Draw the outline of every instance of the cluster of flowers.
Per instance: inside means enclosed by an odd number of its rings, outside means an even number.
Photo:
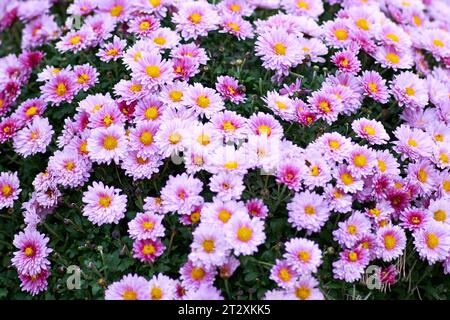
[[[43,56],[42,52],[29,50],[57,38],[56,47],[62,54],[96,48],[99,60],[112,63],[122,61],[130,76],[117,82],[111,93],[91,94],[77,102],[75,116],[65,119],[63,132],[57,137],[58,150],[50,156],[46,170],[35,178],[31,198],[22,204],[26,228],[13,239],[17,250],[12,261],[19,274],[23,289],[34,294],[46,289],[50,269],[48,239],[37,231],[38,225],[56,208],[63,189],[84,187],[96,165],[115,163],[133,180],[150,179],[169,158],[182,158],[186,172],[169,178],[157,197],[146,197],[143,211],[128,223],[135,258],[145,263],[152,263],[165,251],[163,216],[177,213],[182,224],[195,224],[188,260],[180,269],[180,279],[172,279],[160,273],[149,280],[132,274],[108,286],[106,299],[219,299],[223,296],[214,286],[215,276],[230,277],[239,266],[238,256],[254,254],[266,238],[264,226],[269,210],[261,199],[242,200],[245,174],[254,169],[275,176],[276,182],[295,193],[287,206],[289,224],[308,235],[319,233],[332,214],[350,214],[333,233],[333,238],[341,247],[339,259],[333,263],[334,278],[350,282],[360,279],[371,260],[380,259],[388,263],[400,257],[405,249],[407,236],[411,233],[418,256],[431,264],[442,263],[446,273],[450,273],[450,128],[449,73],[450,57],[449,25],[442,19],[450,9],[443,1],[430,1],[426,9],[421,0],[407,1],[327,1],[342,6],[333,19],[320,24],[318,18],[324,11],[322,1],[264,1],[224,0],[215,5],[205,1],[75,0],[68,10],[69,14],[83,16],[83,24],[63,34],[49,13],[52,2],[48,0],[3,3],[0,28],[5,29],[17,18],[26,23],[22,38],[23,53],[19,56],[10,55],[0,59],[0,116],[0,144],[12,139],[14,150],[23,157],[45,152],[55,132],[44,114],[49,104],[53,109],[72,102],[80,91],[86,91],[99,83],[99,72],[90,64],[64,67],[47,65],[38,75],[41,96],[23,101],[11,114],[22,86],[27,84],[33,67],[38,65]],[[274,73],[272,80],[279,84],[300,64],[324,63],[329,50],[333,50],[331,61],[338,71],[326,77],[320,88],[301,100],[301,81],[268,92],[262,99],[274,115],[258,111],[248,118],[226,109],[226,103],[238,105],[246,101],[245,90],[234,77],[219,76],[213,88],[190,81],[210,59],[196,40],[214,30],[233,35],[239,41],[255,37],[255,51],[268,71]],[[265,299],[320,299],[324,297],[314,276],[322,262],[323,254],[317,243],[305,238],[293,238],[285,243],[285,254],[273,266],[270,277],[280,288],[267,292]],[[393,140],[380,121],[360,118],[352,122],[353,139],[334,132],[325,133],[303,149],[284,137],[283,122],[297,122],[307,127],[320,120],[332,125],[339,117],[355,114],[368,98],[385,105],[392,98],[401,108],[401,119],[406,122],[392,132]],[[120,189],[94,181],[83,194],[83,215],[95,225],[116,224],[126,216],[128,198]],[[0,175],[0,208],[11,207],[21,191],[17,174],[5,172]],[[360,56],[397,72],[390,82],[375,71],[361,70]],[[204,183],[194,175],[203,169],[212,175],[207,186],[215,195],[211,202],[206,202],[201,195]],[[247,21],[257,7],[283,10],[265,20]],[[113,34],[117,26],[138,39],[131,44]],[[431,69],[424,55],[429,54],[440,64]],[[162,27],[162,20],[170,15],[175,28]],[[365,210],[353,210],[352,205],[357,202],[365,205]],[[409,71],[413,66],[426,77]]]

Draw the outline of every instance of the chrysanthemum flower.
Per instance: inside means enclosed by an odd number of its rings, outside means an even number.
[[[173,63],[168,60],[163,60],[159,54],[153,53],[142,53],[142,58],[138,60],[136,64],[131,65],[132,72],[132,76],[145,85],[150,89],[156,89],[155,87],[169,83],[171,83],[174,78],[173,67]]]
[[[218,32],[223,33],[228,33],[236,36],[238,40],[244,40],[247,38],[253,38],[253,28],[251,23],[245,20],[241,16],[234,14],[224,14],[221,18],[220,26],[223,28]]]
[[[150,239],[144,239],[142,240],[135,240],[133,247],[133,257],[143,262],[153,263],[156,259],[164,253],[165,247],[161,240],[159,239],[154,240]]]
[[[312,111],[316,113],[318,117],[324,120],[329,124],[330,124],[337,120],[340,111],[342,111],[343,107],[342,103],[339,101],[337,97],[329,95],[321,91],[317,91],[312,93],[312,95],[308,99],[308,103]]]
[[[247,119],[239,115],[235,112],[227,110],[216,113],[211,117],[210,121],[213,125],[213,128],[221,135],[225,142],[231,141],[236,142],[243,139],[247,136],[248,130],[246,122]]]
[[[242,103],[246,100],[244,90],[243,92],[243,87],[239,85],[238,80],[232,77],[226,76],[220,76],[217,78],[216,89],[224,98],[229,100],[233,103],[238,104]]]
[[[331,133],[326,133],[322,135],[316,140],[314,144],[316,144],[320,152],[324,153],[325,158],[339,162],[341,162],[351,150],[352,144],[351,140],[349,138],[345,137],[340,134],[336,132],[329,132]]]
[[[89,221],[99,226],[107,223],[111,224],[112,223],[117,224],[125,215],[127,200],[127,196],[120,194],[121,190],[113,187],[106,186],[101,182],[93,182],[92,186],[88,186],[88,190],[84,192],[82,200],[85,205],[83,208],[83,215],[87,217]]]
[[[209,169],[211,173],[227,172],[228,173],[243,174],[247,173],[250,166],[249,162],[249,158],[244,147],[237,149],[231,145],[225,145],[217,148],[211,156],[211,165]]]
[[[77,52],[83,50],[88,47],[92,46],[95,36],[93,29],[87,25],[85,25],[80,29],[71,31],[62,37],[60,41],[56,44],[56,48],[61,52],[64,53],[68,51]]]
[[[114,282],[108,286],[105,292],[105,300],[148,300],[148,289],[149,285],[148,281],[144,278],[140,276],[132,274],[128,274],[119,281]]]
[[[266,235],[264,232],[264,221],[258,218],[250,218],[246,213],[238,212],[232,216],[230,220],[225,227],[225,237],[231,247],[234,251],[235,255],[249,255],[258,251],[257,247],[265,241]]]
[[[38,274],[32,275],[19,273],[19,278],[21,281],[21,285],[20,283],[21,290],[29,293],[34,296],[43,291],[47,290],[48,284],[47,279],[50,275],[49,269],[42,269]]]
[[[25,274],[31,276],[36,276],[44,270],[48,270],[50,262],[47,258],[48,256],[53,250],[47,247],[49,240],[49,238],[33,229],[24,229],[26,230],[15,235],[13,242],[14,246],[19,250],[14,252],[14,256],[11,260],[12,265],[16,268],[19,274]]]
[[[374,54],[375,61],[380,64],[382,67],[395,69],[408,69],[412,66],[413,62],[412,55],[409,50],[403,51],[398,51],[395,47],[389,46],[379,46]]]
[[[285,244],[286,252],[283,256],[287,261],[297,272],[299,274],[303,275],[317,272],[317,268],[321,265],[322,261],[322,253],[318,245],[314,242],[310,240],[302,238],[293,238]]]
[[[342,165],[338,167],[339,168],[335,171],[336,185],[337,186],[347,193],[354,193],[363,189],[363,185],[364,185],[363,181],[357,176],[352,173],[347,166],[343,165]]]
[[[106,13],[111,17],[118,21],[122,21],[126,20],[129,16],[132,7],[130,2],[126,0],[104,0],[102,1],[97,3],[98,9],[102,12]]]
[[[224,230],[217,225],[208,223],[201,223],[195,230],[193,233],[194,238],[191,245],[191,252],[189,255],[189,259],[197,266],[202,266],[209,267],[222,265],[226,261],[226,257],[229,255],[230,245],[225,239],[225,235]]]
[[[16,172],[13,173],[9,172],[0,172],[0,209],[12,207],[15,200],[17,200],[19,195],[21,191],[20,186],[20,182]]]
[[[309,275],[302,275],[287,291],[287,298],[288,300],[292,298],[300,300],[324,300],[324,296],[318,287],[319,283],[316,279]]]
[[[449,226],[441,223],[432,221],[425,225],[424,229],[419,229],[414,232],[414,244],[417,251],[419,255],[422,259],[426,259],[430,265],[436,262],[445,260],[448,256],[450,251],[450,239]]]
[[[220,11],[224,13],[233,14],[241,16],[249,16],[254,12],[255,6],[254,4],[248,1],[242,0],[224,0],[217,4],[217,6]]]
[[[356,177],[366,176],[372,173],[373,168],[376,164],[376,159],[374,151],[364,146],[360,146],[354,145],[348,156],[347,160],[349,164],[348,168],[352,173]]]
[[[53,103],[56,107],[62,102],[71,102],[74,97],[78,92],[78,88],[75,76],[73,72],[67,72],[61,71],[54,76],[50,79],[44,85],[40,87],[42,93],[41,97],[44,101]]]
[[[200,83],[196,83],[191,87],[187,89],[185,100],[187,106],[193,108],[195,114],[199,115],[203,115],[209,119],[214,113],[216,113],[224,108],[224,104],[221,98],[214,89],[203,87]]]
[[[395,76],[390,85],[392,94],[397,101],[400,106],[404,106],[407,108],[417,109],[418,108],[423,109],[428,103],[428,93],[427,86],[425,80],[421,79],[415,74],[409,71],[405,71]]]
[[[163,216],[159,215],[149,212],[143,213],[137,213],[135,218],[128,223],[129,230],[129,234],[132,239],[142,240],[149,239],[155,240],[160,237],[164,236],[165,229],[162,223]]]
[[[252,115],[248,120],[248,125],[250,130],[252,134],[259,136],[264,136],[270,138],[277,139],[281,139],[283,133],[283,129],[279,122],[271,115],[265,113],[259,112]]]
[[[25,158],[29,156],[37,153],[41,153],[45,152],[46,148],[50,144],[54,131],[47,118],[34,117],[32,121],[29,125],[17,132],[17,133],[13,139],[13,144],[14,150]]]
[[[201,285],[205,285],[212,286],[214,282],[217,272],[215,268],[211,267],[197,266],[189,260],[180,268],[180,276],[182,283],[183,287],[189,290],[194,289],[198,289]]]
[[[283,288],[288,288],[292,286],[295,282],[297,278],[297,273],[289,263],[285,260],[281,260],[277,259],[275,264],[272,268],[270,272],[270,276],[269,278],[277,283],[277,285]]]
[[[321,196],[314,192],[306,191],[301,193],[297,193],[294,197],[291,202],[286,205],[289,213],[289,217],[288,222],[292,223],[298,230],[305,229],[310,232],[318,232],[328,219],[330,214],[326,204]]]
[[[403,210],[400,214],[399,218],[401,222],[400,225],[404,228],[408,230],[413,231],[417,229],[422,228],[430,221],[430,219],[427,214],[426,211],[416,208],[410,208]]]
[[[365,139],[371,144],[386,144],[389,139],[389,136],[383,126],[383,124],[375,120],[371,120],[364,118],[360,118],[352,122],[352,128],[355,133],[361,138]]]
[[[149,290],[147,294],[150,300],[173,300],[176,295],[176,281],[162,274],[155,274],[150,280],[148,286]]]
[[[347,73],[356,74],[360,71],[361,67],[361,63],[358,58],[357,56],[357,52],[354,51],[350,49],[346,50],[344,50],[336,53],[331,57],[331,61],[338,67],[339,71]]]
[[[223,296],[221,294],[220,290],[210,285],[209,285],[204,284],[200,285],[198,289],[194,289],[188,290],[183,298],[185,300],[224,300]]]
[[[170,176],[166,184],[161,191],[161,196],[163,207],[165,212],[174,212],[176,211],[181,214],[190,213],[192,208],[202,202],[202,197],[199,195],[202,190],[202,182],[198,179],[185,173],[175,176]]]
[[[104,43],[101,48],[97,54],[97,55],[100,59],[101,60],[105,62],[113,61],[117,61],[117,59],[121,58],[123,54],[125,46],[127,45],[126,41],[116,36],[115,35],[112,41],[113,42]]]
[[[209,187],[212,192],[215,192],[217,197],[223,201],[228,201],[234,199],[239,199],[245,189],[242,176],[236,174],[224,172],[220,172],[217,174],[213,175],[210,179]]]
[[[78,65],[74,67],[73,71],[75,75],[77,84],[79,89],[81,89],[85,91],[87,90],[98,83],[98,78],[99,74],[96,69],[89,64],[85,64],[83,65]]]
[[[437,180],[437,172],[434,168],[432,164],[427,160],[421,160],[414,163],[408,164],[408,180],[412,183],[418,186],[420,189],[421,194],[426,195],[431,193],[435,188]]]
[[[432,200],[429,205],[428,210],[430,217],[436,221],[445,224],[450,225],[450,199],[448,198],[442,198],[440,199]]]
[[[387,103],[389,96],[389,92],[385,81],[378,72],[366,70],[367,71],[363,71],[361,78],[361,84],[364,91],[364,94],[378,102],[383,104]]]
[[[393,155],[387,150],[382,150],[384,151],[376,151],[376,154],[377,164],[375,167],[376,171],[381,174],[385,175],[394,176],[399,176],[400,172],[399,168],[399,164]]]
[[[325,200],[327,201],[331,211],[335,211],[341,213],[346,213],[350,211],[353,203],[351,195],[345,193],[344,191],[337,187],[335,187],[330,184],[325,186],[324,191]]]
[[[72,149],[68,148],[61,151],[56,151],[49,159],[48,168],[52,175],[54,182],[63,186],[64,187],[68,187],[75,188],[84,185],[88,181],[92,165],[90,161],[78,153],[74,153]]]
[[[394,142],[394,148],[401,156],[402,160],[409,158],[416,160],[422,157],[428,157],[432,154],[433,148],[433,142],[430,136],[422,130],[414,128],[411,128],[407,125],[403,124],[397,128],[394,132],[394,136],[399,140]]]
[[[173,15],[172,20],[176,25],[176,29],[180,32],[182,36],[185,40],[196,39],[200,36],[207,36],[208,32],[218,29],[219,17],[213,6],[206,2],[189,1],[180,5],[178,12]]]
[[[299,42],[296,36],[292,34],[288,34],[284,29],[272,29],[258,36],[255,46],[256,55],[261,57],[263,61],[263,67],[275,71],[280,74],[286,75],[291,67],[294,67],[303,62],[304,57],[304,53],[299,46]]]
[[[154,33],[153,31],[149,37],[150,39],[160,51],[164,51],[166,49],[171,49],[178,45],[180,41],[180,37],[178,33],[174,31],[169,28],[158,28]]]
[[[158,20],[152,15],[148,15],[144,14],[136,17],[130,21],[129,26],[129,31],[136,34],[140,37],[146,37],[150,36],[153,32],[159,28],[160,24],[159,20]]]
[[[360,279],[363,275],[364,271],[370,260],[369,252],[364,249],[354,248],[356,249],[347,249],[341,252],[339,260],[333,262],[333,274],[335,279],[343,280],[350,283]]]
[[[101,127],[92,130],[90,136],[87,141],[87,149],[92,160],[99,163],[105,163],[109,164],[112,160],[117,164],[125,156],[127,143],[124,128],[118,125],[112,125],[106,128]]]
[[[38,117],[43,115],[43,114],[46,109],[46,104],[43,99],[39,98],[32,98],[26,100],[18,107],[14,113],[14,117],[25,123],[26,122],[30,122],[34,117]]]
[[[388,225],[377,230],[376,236],[377,238],[377,256],[384,261],[388,262],[393,260],[397,258],[402,255],[406,245],[406,237],[405,233],[401,227],[392,225]]]
[[[327,43],[332,46],[338,48],[346,47],[350,44],[351,40],[352,32],[350,24],[350,19],[337,18],[337,19],[324,22],[324,36]]]
[[[338,229],[333,232],[333,236],[336,241],[341,245],[349,248],[353,247],[359,239],[371,232],[371,224],[370,220],[365,217],[362,213],[356,211],[346,220],[338,223]]]
[[[296,119],[296,110],[294,100],[285,95],[281,95],[274,91],[267,92],[267,96],[261,99],[266,103],[268,108],[272,110],[274,113],[278,115],[283,119],[287,121],[292,121]]]

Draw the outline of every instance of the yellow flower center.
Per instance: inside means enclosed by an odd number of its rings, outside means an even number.
[[[283,110],[287,109],[287,105],[284,103],[280,101],[276,101],[275,103],[280,110]]]
[[[305,263],[309,262],[310,258],[310,253],[306,251],[301,250],[301,251],[298,252],[297,256],[299,260]]]
[[[409,96],[411,96],[415,95],[415,91],[412,87],[408,87],[405,89],[405,93]]]
[[[29,257],[33,255],[34,253],[34,251],[32,247],[26,247],[24,251],[25,255],[25,256]]]
[[[161,0],[149,0],[149,2],[153,7],[157,7],[161,4]]]
[[[142,21],[139,26],[140,30],[144,31],[149,29],[150,27],[150,23],[147,21]]]
[[[87,147],[87,141],[84,141],[80,144],[79,149],[80,153],[85,154],[89,153],[88,152]]]
[[[309,9],[309,6],[307,2],[303,1],[297,1],[297,7],[301,9],[305,9],[305,10]]]
[[[109,135],[110,136],[106,136],[103,142],[103,147],[107,150],[113,150],[117,147],[118,143],[118,141],[116,137]]]
[[[263,125],[262,125],[258,127],[258,131],[260,135],[270,136],[269,135],[271,134],[271,130],[269,126]]]
[[[147,108],[144,113],[145,118],[149,120],[154,120],[158,118],[159,114],[158,108],[154,106]]]
[[[378,170],[379,168],[380,172],[384,172],[383,173],[386,171],[387,167],[385,161],[381,160],[377,160],[378,166]]]
[[[202,242],[202,246],[205,252],[210,253],[214,251],[215,249],[215,242],[212,240],[205,240]]]
[[[77,78],[77,83],[80,84],[86,84],[89,80],[89,76],[86,74],[80,74]]]
[[[169,141],[171,144],[175,144],[179,143],[181,139],[181,135],[179,133],[175,132],[173,133],[169,136]]]
[[[283,268],[279,270],[279,277],[282,281],[287,282],[292,278],[292,276],[289,271],[288,269],[284,268]]]
[[[368,84],[369,90],[372,93],[376,93],[378,92],[378,88],[376,83],[371,82]]]
[[[227,121],[223,123],[223,129],[226,131],[233,131],[237,128],[230,122],[232,121]]]
[[[229,8],[231,11],[235,12],[239,12],[241,10],[241,6],[237,4],[234,4],[234,3],[230,5]]]
[[[142,85],[138,84],[132,84],[130,87],[130,91],[134,93],[137,93],[141,91],[142,89]]]
[[[150,65],[146,67],[146,74],[152,78],[156,78],[160,77],[161,73],[161,71],[159,67],[155,65]]]
[[[252,230],[249,228],[245,226],[241,226],[238,230],[237,232],[237,236],[240,241],[244,242],[248,242],[251,238],[253,234]]]
[[[443,48],[444,46],[444,42],[438,39],[434,39],[433,42],[433,44],[434,46]]]
[[[337,150],[340,148],[340,144],[339,141],[335,140],[330,140],[328,143],[328,144],[332,149]]]
[[[357,232],[357,227],[354,225],[349,225],[347,228],[348,233],[352,235],[356,234]]]
[[[391,63],[394,64],[394,65],[399,63],[400,62],[400,58],[397,54],[393,53],[389,53],[386,55],[386,59]]]
[[[424,169],[420,169],[417,174],[417,179],[422,183],[426,183],[428,177],[426,171]]]
[[[122,14],[123,10],[123,6],[119,5],[117,5],[112,8],[111,7],[110,14],[110,15],[114,17],[118,17]]]
[[[154,38],[153,42],[154,40],[154,44],[155,43],[158,45],[162,46],[162,45],[166,44],[167,41],[166,40],[164,37],[159,36],[159,37]]]
[[[81,41],[81,37],[78,35],[76,35],[72,37],[71,36],[70,40],[69,40],[72,45],[76,45]]]
[[[443,210],[438,210],[434,212],[434,219],[437,221],[442,222],[446,220],[446,212]]]
[[[176,90],[174,90],[169,93],[169,95],[170,99],[175,102],[180,102],[183,97],[183,92]]]
[[[72,171],[75,167],[75,163],[72,161],[70,161],[65,164],[65,168],[69,171]]]
[[[305,205],[304,212],[308,215],[314,215],[316,211],[315,212],[315,207],[311,205],[307,205],[306,207]]]
[[[219,220],[220,220],[224,223],[228,222],[228,221],[231,217],[231,215],[229,211],[224,209],[220,210],[220,211],[218,215]]]
[[[351,174],[347,173],[343,173],[340,177],[345,186],[351,185],[354,181],[353,176],[352,178]]]
[[[143,229],[148,230],[152,230],[154,227],[154,223],[151,221],[146,221],[142,223],[142,225]]]
[[[396,245],[396,238],[394,236],[390,235],[385,235],[384,238],[384,245],[387,250],[392,250]]]
[[[127,290],[123,294],[123,299],[126,300],[137,300],[137,296],[136,292]]]
[[[370,29],[370,25],[368,21],[365,19],[361,18],[356,21],[356,24],[358,27],[359,28],[366,31]]]
[[[356,167],[364,167],[367,163],[367,159],[364,155],[360,154],[358,155],[357,155],[353,158],[353,162]]]
[[[363,127],[363,131],[368,135],[375,135],[376,133],[375,129],[371,126],[369,125],[367,125]]]
[[[444,140],[444,138],[442,134],[436,134],[435,136],[435,140],[439,142],[443,142]]]
[[[301,300],[305,300],[309,298],[311,294],[311,289],[304,286],[299,286],[301,287],[296,288],[295,293],[297,298],[298,298]]]
[[[432,233],[428,233],[426,239],[427,246],[431,249],[435,249],[439,244],[439,239],[436,235]]]
[[[67,89],[64,83],[59,83],[55,91],[58,96],[63,96],[67,91]]]
[[[445,164],[449,163],[449,158],[447,154],[445,153],[441,153],[439,156],[439,160],[443,163]]]
[[[191,272],[191,275],[192,279],[197,280],[197,281],[203,279],[205,275],[205,272],[203,268],[200,268],[194,267]]]
[[[331,112],[331,110],[328,102],[327,101],[323,101],[319,103],[318,106],[321,110],[327,113]]]
[[[189,19],[192,23],[197,24],[201,21],[202,17],[201,15],[197,13],[194,13],[189,16]]]
[[[413,22],[417,25],[415,26],[420,26],[422,25],[422,21],[420,17],[416,15],[413,15]]]
[[[146,255],[153,254],[156,252],[156,248],[151,244],[147,244],[145,245],[144,245],[142,249],[142,253]]]
[[[105,208],[108,208],[111,204],[111,198],[108,196],[107,195],[99,197],[99,205]]]
[[[356,252],[352,251],[350,251],[348,255],[348,259],[353,262],[357,261],[358,260],[358,256]]]
[[[5,183],[2,187],[1,191],[4,198],[9,197],[12,193],[12,187],[10,185],[6,184]]]
[[[196,102],[198,106],[202,108],[206,108],[210,105],[211,101],[210,100],[207,96],[203,95],[201,95],[197,98]]]
[[[443,188],[446,192],[450,192],[450,180],[445,180],[443,183]]]
[[[209,144],[210,144],[211,140],[209,136],[206,134],[200,134],[197,139],[197,143],[198,141],[201,145],[205,146]]]
[[[348,37],[348,32],[344,29],[336,29],[334,32],[335,37],[339,40],[342,41],[347,39]]]
[[[191,221],[195,223],[196,222],[200,221],[201,216],[200,212],[193,212],[190,217]]]
[[[408,145],[413,147],[417,147],[417,145],[418,145],[416,140],[411,138],[408,140]]]
[[[139,139],[142,144],[146,146],[151,145],[153,141],[153,134],[151,132],[145,131],[140,135],[140,137]]]
[[[399,37],[396,35],[392,33],[390,33],[386,35],[386,39],[387,38],[397,43],[399,42]]]
[[[163,293],[161,288],[155,287],[153,289],[152,287],[151,294],[151,298],[154,300],[160,300],[162,297]]]
[[[224,167],[229,170],[233,170],[238,168],[238,163],[235,161],[229,161],[224,164]]]
[[[287,50],[286,46],[281,43],[276,43],[274,46],[274,50],[277,55],[286,55],[286,50]]]
[[[239,25],[238,25],[234,23],[230,22],[226,24],[228,28],[229,28],[236,32],[240,30],[240,29]]]

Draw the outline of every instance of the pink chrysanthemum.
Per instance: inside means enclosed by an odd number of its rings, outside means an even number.
[[[92,87],[93,86],[98,83],[98,80],[99,74],[96,69],[89,64],[85,64],[83,65],[79,65],[74,67],[73,71],[76,78],[76,82],[78,86],[78,88],[83,90],[85,91]]]
[[[414,232],[414,244],[417,251],[419,255],[422,259],[426,259],[430,265],[438,261],[442,261],[446,259],[449,255],[450,249],[450,237],[449,226],[433,221],[425,225],[425,227]]]
[[[317,272],[317,268],[322,264],[322,253],[318,245],[314,242],[310,240],[302,238],[294,238],[285,244],[286,248],[286,252],[283,256],[292,267],[300,274],[308,274]]]
[[[350,283],[360,279],[363,275],[365,269],[369,262],[369,251],[362,249],[355,248],[357,249],[347,249],[341,252],[339,260],[333,262],[333,274],[335,279],[343,280]]]
[[[288,262],[287,260],[281,260],[277,259],[275,264],[272,268],[270,274],[270,279],[276,282],[278,286],[284,288],[288,288],[292,286],[295,282],[297,277],[297,273],[294,269]]]
[[[17,132],[17,133],[13,139],[13,144],[14,150],[25,158],[29,156],[37,153],[41,153],[45,152],[46,148],[50,144],[54,131],[47,118],[35,117],[29,125]]]
[[[209,286],[213,285],[217,272],[215,268],[211,267],[196,266],[192,261],[188,260],[180,269],[180,276],[182,283],[183,287],[189,290],[194,289],[198,289],[202,285],[209,285]]]
[[[6,208],[13,207],[14,201],[17,200],[19,195],[21,191],[20,186],[20,182],[18,177],[17,172],[12,173],[10,172],[0,172],[0,209]]]
[[[104,43],[101,48],[97,54],[97,55],[102,61],[107,62],[112,61],[116,61],[123,56],[124,49],[127,44],[126,41],[116,36],[115,35],[112,41],[113,42]]]
[[[397,101],[400,106],[404,106],[407,108],[417,109],[417,108],[421,109],[425,107],[428,103],[428,92],[426,82],[425,80],[421,79],[415,74],[409,71],[407,71],[399,74],[393,79],[390,86],[392,94]]]
[[[143,262],[153,263],[156,259],[164,253],[165,247],[161,240],[157,239],[154,240],[150,239],[144,239],[142,240],[135,240],[133,247],[133,257]]]
[[[236,174],[224,172],[220,172],[210,178],[209,186],[211,191],[216,193],[216,196],[223,201],[227,201],[240,198],[245,188],[242,176]]]
[[[100,127],[91,131],[91,134],[87,141],[87,149],[92,160],[99,163],[105,163],[109,164],[112,160],[117,164],[125,156],[126,152],[127,140],[126,141],[125,130],[120,125],[112,125],[106,128]]]
[[[319,283],[316,279],[309,275],[302,275],[287,291],[287,299],[290,300],[291,298],[301,300],[324,300],[324,296],[318,287]]]
[[[389,136],[383,126],[383,124],[375,120],[371,120],[364,118],[360,118],[352,122],[352,128],[355,133],[361,138],[365,139],[371,144],[386,144],[389,139]]]
[[[365,217],[362,213],[358,212],[354,212],[347,220],[338,223],[338,229],[333,232],[333,236],[336,241],[342,246],[349,248],[353,247],[359,239],[371,232],[371,223],[369,219]]]
[[[88,186],[88,190],[84,192],[82,200],[84,204],[83,211],[83,215],[87,217],[89,221],[97,225],[110,224],[112,223],[117,224],[125,215],[127,200],[127,196],[120,194],[122,190],[106,186],[101,182],[93,182],[92,186]]]
[[[406,245],[406,237],[405,233],[402,228],[398,226],[389,225],[378,229],[376,234],[377,240],[377,256],[384,261],[388,262],[393,260],[397,258],[402,255]]]
[[[253,38],[253,28],[251,23],[243,19],[241,16],[233,14],[225,14],[221,19],[220,26],[223,28],[218,32],[223,33],[228,33],[236,36],[238,40],[243,40],[247,38]]]
[[[43,114],[46,109],[46,104],[43,99],[39,98],[30,98],[32,99],[28,99],[21,104],[16,110],[14,114],[16,118],[24,122],[30,122],[34,117],[38,117],[43,115]]]
[[[189,1],[180,5],[179,10],[173,15],[172,20],[176,25],[176,29],[180,32],[182,36],[185,40],[196,39],[200,36],[207,36],[208,32],[218,29],[219,17],[216,11],[212,5],[206,2]]]
[[[47,258],[48,256],[53,250],[47,247],[47,243],[49,242],[49,238],[33,229],[26,229],[26,230],[15,235],[13,242],[14,246],[19,250],[14,252],[14,256],[11,260],[12,265],[16,268],[19,274],[25,274],[29,276],[36,276],[44,270],[48,270],[50,262]]]
[[[152,52],[154,53],[150,53],[142,54],[142,58],[138,60],[136,64],[131,65],[132,72],[132,76],[148,87],[149,91],[157,88],[155,87],[173,82],[174,77],[173,68],[173,63],[167,60],[163,60],[159,54]]]
[[[108,286],[105,292],[105,300],[148,300],[148,288],[149,284],[147,280],[140,276],[132,274],[128,274],[119,281],[114,282]]]
[[[399,140],[393,142],[395,146],[394,145],[394,150],[400,154],[402,160],[409,158],[416,160],[422,157],[428,157],[432,154],[433,148],[433,142],[429,134],[419,129],[413,128],[407,125],[403,124],[394,131],[394,136]]]
[[[192,208],[202,202],[202,197],[199,195],[202,190],[202,182],[198,179],[184,173],[176,176],[170,176],[166,184],[161,191],[161,196],[163,207],[165,212],[174,212],[176,211],[181,214],[185,214],[190,213]]]
[[[64,53],[68,51],[77,52],[85,49],[86,48],[91,46],[94,42],[95,36],[93,29],[87,25],[86,25],[79,30],[75,30],[71,31],[62,37],[60,41],[56,45],[56,47],[60,52]]]
[[[62,102],[71,102],[74,97],[78,91],[78,87],[76,81],[75,76],[73,72],[67,72],[61,71],[47,81],[44,85],[40,87],[42,94],[41,98],[46,102],[50,102],[57,106]]]
[[[217,78],[216,89],[224,98],[229,100],[233,103],[238,104],[242,103],[246,100],[244,91],[242,86],[240,86],[237,79],[227,76],[220,76]]]
[[[367,71],[367,70],[362,73],[361,80],[361,84],[364,91],[364,94],[378,102],[384,104],[388,102],[389,96],[389,92],[385,81],[378,72],[374,71]]]
[[[85,184],[89,179],[92,166],[91,162],[78,153],[74,153],[72,149],[66,148],[62,151],[57,151],[49,158],[48,169],[51,173],[55,183],[62,185],[64,187],[70,187],[72,188],[79,187]]]
[[[42,269],[39,273],[35,275],[31,275],[19,273],[19,279],[22,281],[20,286],[22,290],[29,293],[34,296],[43,291],[47,290],[48,283],[47,279],[50,275],[50,271],[47,269]]]
[[[142,240],[149,239],[155,240],[160,237],[164,237],[165,229],[162,223],[163,216],[148,212],[144,213],[137,213],[135,218],[128,223],[129,230],[129,234],[132,239]]]
[[[199,115],[203,115],[208,118],[209,118],[214,114],[220,111],[224,108],[224,104],[221,98],[214,89],[203,87],[200,83],[195,83],[192,87],[188,88],[185,99],[186,105],[194,110],[195,114]]]
[[[321,196],[314,192],[306,191],[301,193],[297,193],[292,200],[287,206],[289,217],[288,222],[292,223],[294,227],[300,230],[305,229],[310,232],[318,232],[326,222],[328,220],[330,213],[326,203]]]
[[[176,295],[176,281],[162,274],[157,274],[152,277],[148,283],[148,288],[147,296],[152,300],[173,300]]]
[[[264,230],[264,221],[258,218],[251,218],[246,214],[239,212],[232,216],[230,220],[225,227],[225,237],[236,255],[249,255],[258,251],[257,247],[265,241],[266,237]]]

